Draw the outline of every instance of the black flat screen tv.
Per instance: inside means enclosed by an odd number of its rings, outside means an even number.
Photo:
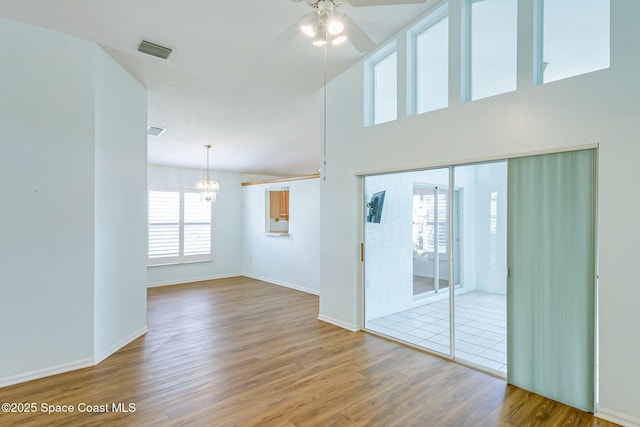
[[[367,222],[374,223],[380,223],[384,201],[385,195],[385,191],[381,191],[373,194],[370,202],[366,205],[368,209]]]

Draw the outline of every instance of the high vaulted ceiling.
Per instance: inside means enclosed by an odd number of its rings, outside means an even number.
[[[312,11],[306,3],[285,0],[0,0],[0,15],[96,42],[148,89],[148,124],[168,128],[161,137],[148,137],[149,164],[203,168],[206,160],[205,144],[212,144],[211,169],[284,176],[316,173],[320,164],[323,49],[312,46],[309,39],[300,34],[288,43],[280,45],[273,42],[302,15]],[[377,44],[383,42],[427,10],[433,1],[420,4],[352,8],[344,3],[339,9],[355,20]],[[364,55],[348,44],[328,48],[328,78],[334,78]],[[138,43],[143,39],[175,49],[169,60],[165,61],[137,52]]]

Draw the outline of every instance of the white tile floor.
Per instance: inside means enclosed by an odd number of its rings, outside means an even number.
[[[455,358],[474,363],[506,374],[506,296],[474,291],[456,295],[456,306],[455,317],[456,329]],[[421,347],[448,355],[450,354],[449,328],[449,300],[440,298],[424,298],[424,305],[415,308],[368,321],[365,326],[369,329]]]

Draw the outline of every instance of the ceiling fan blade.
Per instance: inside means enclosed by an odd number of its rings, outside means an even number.
[[[424,3],[428,0],[346,0],[346,2],[353,7],[383,6],[386,5],[394,5],[413,4]]]
[[[362,52],[366,52],[372,49],[375,45],[374,41],[370,38],[364,30],[352,19],[348,15],[344,14],[339,14],[341,15],[341,19],[345,25],[345,32],[348,39],[351,43],[358,51]]]
[[[280,47],[285,45],[302,33],[300,26],[305,23],[309,22],[317,18],[317,12],[311,12],[304,15],[299,18],[282,32],[273,42],[273,44]]]

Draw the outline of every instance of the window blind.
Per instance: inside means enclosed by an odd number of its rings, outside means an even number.
[[[149,265],[153,265],[200,261],[210,259],[211,251],[211,204],[201,199],[200,193],[187,189],[170,191],[158,190],[150,190],[148,201],[149,249]]]

